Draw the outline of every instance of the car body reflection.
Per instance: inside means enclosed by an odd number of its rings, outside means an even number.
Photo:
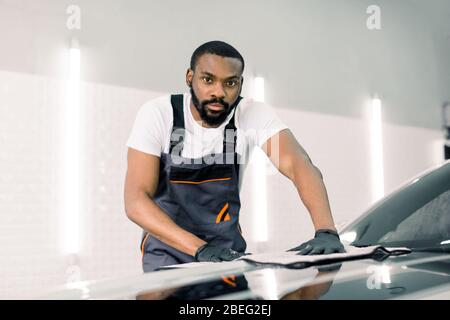
[[[279,297],[275,291],[270,292],[270,290],[277,290],[270,285],[271,281],[276,285],[277,278],[270,279],[270,269],[263,269],[238,276],[234,275],[221,276],[220,280],[211,281],[203,283],[168,289],[139,293],[136,297],[137,300],[191,300],[212,299],[219,296],[230,295],[241,292],[249,292],[253,299],[261,299],[270,298],[271,293],[273,299],[290,300],[314,300],[318,299],[328,291],[333,282],[334,278],[342,264],[334,264],[330,266],[317,269],[316,274],[310,282],[290,292],[286,293]],[[261,293],[261,287],[257,288],[252,292],[246,277],[256,278],[254,276],[258,277],[262,273],[264,274],[256,281],[267,284]]]

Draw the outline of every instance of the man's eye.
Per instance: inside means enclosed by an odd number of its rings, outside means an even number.
[[[208,77],[203,77],[202,80],[206,83],[211,83],[212,81],[212,79]]]
[[[228,81],[227,84],[227,86],[232,87],[236,86],[238,83],[237,81]]]

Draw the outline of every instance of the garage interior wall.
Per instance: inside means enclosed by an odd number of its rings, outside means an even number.
[[[289,126],[323,174],[337,225],[342,225],[362,213],[371,203],[369,134],[365,111],[372,95],[378,93],[383,101],[383,129],[385,188],[387,193],[412,176],[442,161],[443,134],[441,130],[440,105],[450,98],[450,51],[448,19],[443,19],[450,11],[450,4],[443,1],[430,1],[425,9],[418,1],[376,1],[382,9],[382,30],[370,32],[365,26],[368,1],[286,1],[282,7],[279,2],[231,1],[229,6],[238,8],[222,27],[197,17],[212,14],[221,8],[218,2],[195,1],[195,5],[180,1],[111,1],[4,1],[0,2],[0,242],[0,298],[31,296],[54,286],[77,280],[94,280],[140,274],[139,229],[125,217],[123,202],[123,183],[126,167],[126,141],[138,109],[146,100],[171,92],[185,92],[184,75],[189,57],[197,45],[214,37],[233,43],[243,54],[247,62],[246,79],[259,74],[266,79],[266,100]],[[82,67],[81,105],[83,109],[82,198],[80,253],[75,257],[61,253],[61,146],[63,142],[61,121],[65,98],[66,50],[73,34],[80,40]],[[252,174],[250,167],[242,188],[242,225],[250,252],[283,250],[310,238],[313,231],[309,217],[290,181],[278,174],[267,176],[268,241],[260,244],[254,240],[254,219]],[[74,32],[65,28],[68,4],[78,4],[82,10],[82,29]]]

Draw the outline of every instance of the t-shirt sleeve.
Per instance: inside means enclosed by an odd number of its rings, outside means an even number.
[[[247,106],[247,107],[242,118],[246,130],[248,130],[252,133],[252,137],[254,142],[257,146],[262,147],[267,140],[282,130],[289,128],[280,118],[273,107],[267,104],[259,102],[251,101]]]
[[[157,105],[158,100],[148,102],[140,108],[135,119],[131,132],[127,141],[127,146],[142,152],[160,157],[163,151],[164,145],[164,138],[166,130],[166,122],[160,106]]]

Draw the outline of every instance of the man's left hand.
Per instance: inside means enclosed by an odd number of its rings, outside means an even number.
[[[314,238],[304,243],[297,247],[293,248],[287,251],[298,251],[298,254],[303,255],[317,255],[322,254],[341,253],[345,252],[344,246],[341,242],[338,234],[336,231],[327,229],[321,229],[316,231]]]

